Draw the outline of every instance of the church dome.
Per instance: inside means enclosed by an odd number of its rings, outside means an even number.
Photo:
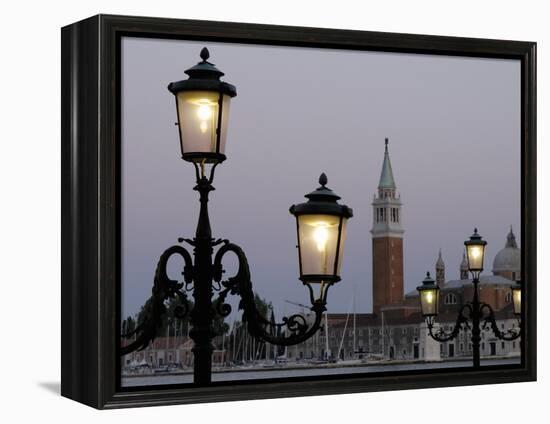
[[[509,233],[507,236],[507,241],[505,247],[497,253],[494,259],[493,266],[493,273],[506,272],[520,272],[521,268],[521,259],[520,250],[517,246],[515,236],[511,228]]]

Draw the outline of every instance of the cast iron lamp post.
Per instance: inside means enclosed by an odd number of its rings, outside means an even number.
[[[499,330],[491,305],[479,301],[479,278],[482,271],[486,243],[478,233],[476,228],[470,239],[464,242],[466,249],[469,270],[472,275],[472,282],[474,286],[473,298],[471,302],[464,304],[459,311],[454,328],[449,333],[440,328],[436,333],[433,329],[438,312],[439,298],[439,287],[430,276],[429,271],[421,285],[417,287],[420,300],[422,313],[425,318],[430,336],[438,342],[446,342],[456,338],[461,330],[470,328],[472,333],[471,337],[473,354],[473,366],[477,369],[480,365],[480,352],[481,330],[490,326],[494,334],[498,339],[508,341],[515,340],[521,336],[521,330],[511,329],[504,331]],[[519,281],[511,286],[514,312],[518,319],[521,314],[521,285]]]
[[[175,94],[182,159],[194,164],[196,179],[195,189],[200,194],[200,211],[194,239],[179,238],[179,243],[185,242],[193,247],[193,257],[184,247],[177,245],[170,247],[161,255],[156,269],[151,299],[147,302],[146,318],[135,330],[122,337],[135,337],[134,341],[120,348],[121,355],[145,348],[153,340],[167,310],[165,304],[166,300],[178,298],[179,304],[174,310],[175,317],[184,318],[189,312],[192,329],[189,334],[194,343],[194,383],[207,384],[211,382],[212,355],[212,341],[216,334],[213,328],[214,318],[229,316],[232,307],[225,302],[228,294],[240,296],[239,309],[243,309],[243,319],[251,335],[266,342],[286,346],[300,343],[312,337],[320,328],[323,313],[326,309],[328,288],[339,281],[347,221],[352,215],[352,209],[337,202],[341,198],[327,187],[327,177],[322,173],[319,179],[320,187],[306,195],[307,202],[291,206],[289,211],[296,217],[300,280],[308,288],[314,320],[309,320],[298,314],[283,318],[281,323],[275,323],[262,316],[255,303],[247,257],[240,247],[226,240],[213,238],[208,213],[208,197],[211,190],[215,168],[226,159],[225,150],[230,99],[236,96],[235,86],[219,80],[223,73],[208,61],[209,51],[204,47],[201,52],[202,62],[187,70],[189,79],[169,84],[168,89]],[[184,263],[182,283],[167,277],[167,262],[174,255],[182,256]],[[238,269],[234,276],[222,281],[222,259],[229,251],[238,258]],[[194,307],[190,308],[186,292],[193,292]],[[211,164],[210,175],[206,177],[205,164]],[[221,245],[215,254],[213,249]],[[214,300],[214,292],[219,292]]]

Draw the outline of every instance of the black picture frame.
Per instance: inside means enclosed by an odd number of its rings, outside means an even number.
[[[387,390],[536,381],[536,42],[527,42],[265,25],[125,16],[98,15],[63,28],[61,33],[62,53],[62,140],[62,360],[61,395],[96,408],[112,408],[349,393]],[[338,376],[212,385],[207,387],[187,386],[170,386],[122,390],[117,388],[120,286],[119,282],[120,184],[120,39],[128,35],[140,37],[213,41],[425,54],[516,59],[521,61],[521,229],[522,274],[525,282],[523,322],[522,365],[512,367],[485,367],[481,370],[445,369],[384,373],[365,376]]]

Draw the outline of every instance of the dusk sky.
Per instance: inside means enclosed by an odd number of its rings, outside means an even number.
[[[198,217],[198,193],[194,191],[194,167],[181,159],[174,97],[166,88],[169,82],[187,78],[183,71],[197,63],[202,46],[209,47],[212,62],[225,73],[223,80],[236,85],[238,96],[232,100],[226,155],[228,159],[218,167],[209,204],[213,237],[226,238],[241,246],[248,257],[255,291],[274,304],[277,316],[298,310],[284,300],[308,304],[307,292],[298,279],[295,218],[287,212],[290,205],[304,201],[304,195],[317,187],[320,172],[326,172],[329,185],[355,213],[349,222],[340,282],[329,291],[328,312],[349,312],[355,292],[357,312],[372,312],[372,258],[372,200],[378,184],[384,152],[384,138],[388,136],[393,172],[403,205],[405,293],[415,288],[428,270],[433,271],[438,251],[441,247],[448,279],[457,279],[465,239],[477,228],[488,243],[484,275],[490,274],[494,255],[503,247],[511,224],[520,243],[520,61],[440,56],[132,38],[124,38],[122,46],[122,317],[135,314],[151,293],[155,268],[160,254],[180,237],[193,237]]]

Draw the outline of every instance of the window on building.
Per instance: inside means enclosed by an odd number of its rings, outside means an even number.
[[[485,350],[485,343],[481,343],[481,349],[484,350]]]
[[[516,343],[514,340],[512,343],[512,348],[515,349],[516,347]]]
[[[456,294],[452,293],[448,293],[444,300],[444,304],[447,305],[452,305],[457,304],[458,300]]]
[[[403,335],[407,334],[407,328],[405,327],[403,327],[402,332]]]
[[[505,348],[505,343],[503,340],[501,343],[501,349],[504,350]]]
[[[512,299],[512,297],[511,293],[507,293],[505,297],[505,301],[506,303],[510,303]]]
[[[459,348],[461,352],[464,350],[464,346],[463,343],[460,343]]]

